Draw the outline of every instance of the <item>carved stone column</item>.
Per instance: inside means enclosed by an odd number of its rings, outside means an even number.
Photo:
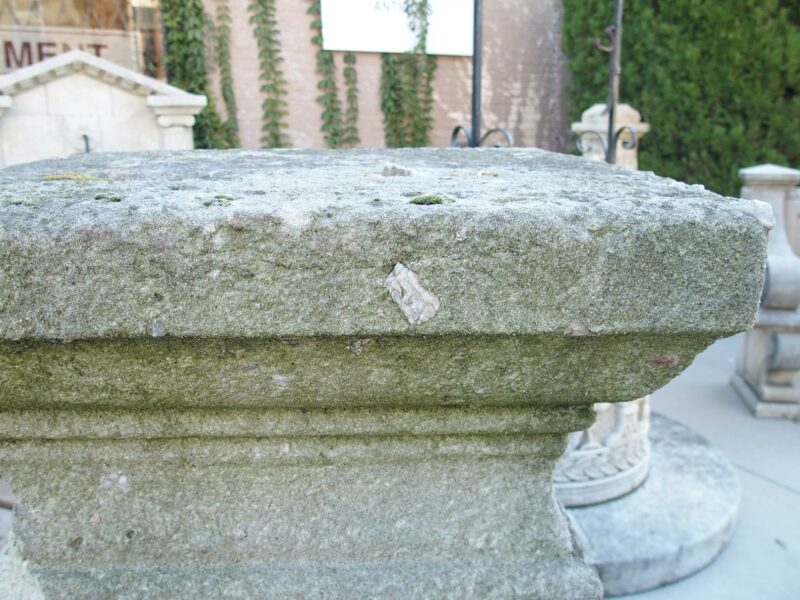
[[[800,176],[800,170],[767,164],[739,170],[745,185],[742,189],[742,198],[763,200],[771,205],[775,218],[775,227],[769,234],[767,276],[756,326],[747,332],[738,358],[736,372],[732,379],[732,385],[757,417],[790,418],[800,416],[800,317],[797,310],[800,305],[800,260],[791,248],[787,232],[786,212],[788,203],[794,203]]]
[[[595,423],[587,430],[570,433],[567,451],[557,464],[554,474],[554,480],[559,500],[566,506],[583,506],[598,503],[624,495],[639,486],[648,475],[650,463],[650,416],[649,395],[637,400],[619,403],[600,403],[595,405],[597,417]]]
[[[157,122],[161,129],[161,148],[167,150],[189,150],[193,148],[193,126],[195,122],[195,115],[201,111],[207,104],[205,96],[187,95],[183,96],[155,95],[148,97],[147,103],[157,116]]]

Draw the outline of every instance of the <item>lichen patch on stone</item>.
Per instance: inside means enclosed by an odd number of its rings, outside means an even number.
[[[109,180],[91,174],[79,172],[61,172],[57,173],[52,173],[41,177],[45,181],[72,181],[80,183],[107,181]]]
[[[384,166],[381,174],[386,177],[395,176],[412,176],[413,172],[411,169],[395,164],[388,163]]]
[[[440,302],[437,296],[423,287],[414,272],[401,263],[397,263],[392,271],[385,281],[384,285],[388,290],[392,298],[399,307],[411,325],[420,325],[432,319],[437,313],[440,306]]]

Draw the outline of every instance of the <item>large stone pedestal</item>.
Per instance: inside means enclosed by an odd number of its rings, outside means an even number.
[[[92,155],[7,169],[0,174],[0,470],[18,497],[9,552],[0,563],[0,598],[94,598],[542,598],[599,599],[600,579],[583,561],[551,486],[553,469],[569,433],[591,425],[593,403],[634,400],[664,385],[715,339],[751,326],[762,282],[768,213],[756,202],[724,198],[669,180],[541,151],[428,151],[262,152]]]

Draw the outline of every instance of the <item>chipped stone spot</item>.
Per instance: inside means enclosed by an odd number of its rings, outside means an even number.
[[[301,210],[288,210],[280,214],[283,223],[290,229],[301,230],[308,226],[312,219],[312,215],[310,212]]]
[[[357,339],[352,342],[347,346],[350,351],[354,354],[360,354],[363,350],[366,345],[370,343],[371,339],[365,338],[363,339]]]
[[[165,335],[165,327],[161,322],[157,320],[153,320],[149,326],[149,332],[152,337],[161,337]]]
[[[415,273],[401,263],[397,263],[384,283],[392,298],[399,307],[411,325],[420,325],[432,319],[437,313],[440,306],[440,302],[437,296],[423,287],[420,283]]]
[[[412,176],[414,172],[410,169],[396,164],[387,163],[383,168],[382,175],[387,177],[392,176]]]
[[[742,212],[752,215],[764,227],[768,230],[771,230],[775,224],[775,218],[771,206],[767,203],[756,199],[740,203]]]
[[[103,489],[111,489],[115,488],[124,493],[128,492],[130,488],[128,479],[126,475],[119,473],[111,473],[103,476],[100,483],[100,487]]]
[[[285,456],[289,454],[290,450],[289,444],[287,443],[282,443],[279,449],[279,453],[281,456]]]
[[[589,336],[593,333],[586,327],[579,323],[575,324],[571,324],[567,330],[566,334],[569,336],[576,337]]]
[[[680,356],[674,354],[656,358],[648,362],[648,366],[655,368],[666,368],[673,367],[677,366],[680,362]]]
[[[276,374],[271,377],[272,382],[278,386],[284,388],[288,386],[292,379],[292,377],[284,375]]]

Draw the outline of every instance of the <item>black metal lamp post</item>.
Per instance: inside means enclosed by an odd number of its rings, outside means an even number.
[[[482,59],[482,40],[483,0],[474,0],[473,25],[472,87],[471,127],[464,125],[457,125],[451,135],[451,146],[460,148],[464,145],[459,138],[460,134],[464,134],[467,147],[480,147],[491,134],[498,133],[505,138],[508,146],[513,146],[513,135],[506,128],[494,128],[489,130],[481,137],[481,81]]]
[[[587,135],[595,137],[602,143],[605,153],[605,160],[609,163],[616,164],[616,150],[621,136],[626,132],[630,134],[629,139],[623,139],[622,144],[625,149],[634,149],[637,144],[637,133],[634,127],[626,125],[615,130],[615,121],[619,96],[620,82],[622,70],[621,65],[621,50],[623,27],[624,0],[615,0],[614,24],[605,30],[611,42],[611,46],[603,46],[598,38],[593,39],[593,45],[600,50],[609,53],[609,87],[607,107],[608,117],[608,123],[607,138],[597,131],[585,131],[579,134],[577,140],[577,149],[583,153],[588,152],[592,147],[591,143],[584,139]]]

